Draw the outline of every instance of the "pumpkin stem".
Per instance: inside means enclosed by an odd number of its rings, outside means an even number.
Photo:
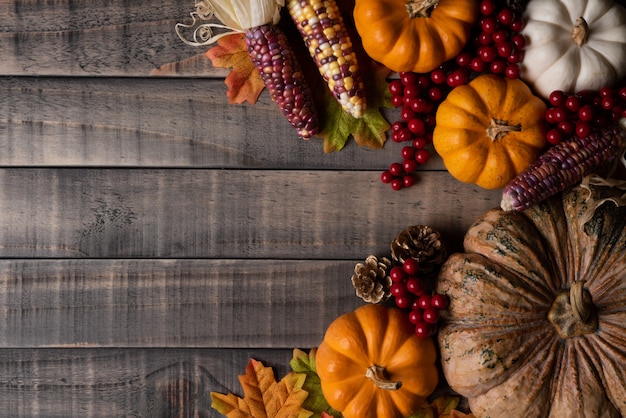
[[[439,0],[409,0],[406,4],[406,9],[411,19],[413,18],[420,17],[429,18],[434,9],[436,8],[439,3]]]
[[[576,45],[581,46],[588,42],[587,41],[589,36],[589,28],[587,23],[585,19],[581,16],[576,19],[576,24],[574,25],[571,37],[573,41]]]
[[[504,121],[493,118],[489,126],[486,130],[487,135],[492,141],[499,140],[509,132],[514,131],[521,131],[522,129],[521,124],[513,125],[509,125],[507,121]]]
[[[388,379],[387,373],[384,367],[376,365],[373,365],[367,369],[365,376],[370,379],[376,386],[382,389],[389,390],[397,390],[401,387],[402,383],[401,381],[392,381]]]
[[[585,280],[579,280],[574,282],[569,290],[563,290],[558,293],[548,313],[548,319],[556,329],[561,338],[565,339],[595,332],[598,326],[598,320],[594,305],[590,294],[588,290],[584,288]]]

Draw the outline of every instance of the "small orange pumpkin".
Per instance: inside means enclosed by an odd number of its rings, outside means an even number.
[[[476,184],[484,189],[495,189],[503,187],[538,157],[546,144],[546,132],[544,116],[547,105],[539,98],[535,96],[524,82],[518,79],[511,79],[489,74],[485,74],[477,77],[468,84],[454,88],[439,106],[436,115],[436,124],[433,134],[433,144],[436,151],[441,157],[450,174],[459,181]]]
[[[356,0],[354,10],[354,20],[357,31],[361,37],[363,47],[369,56],[394,71],[428,72],[456,56],[467,43],[471,29],[478,17],[478,2],[474,0],[407,0]]]
[[[316,354],[316,365],[323,393],[330,406],[341,412],[345,418],[407,417],[414,413],[437,386],[439,376],[436,364],[437,354],[433,339],[417,337],[405,311],[395,308],[371,304],[362,306],[336,319],[328,328]]]

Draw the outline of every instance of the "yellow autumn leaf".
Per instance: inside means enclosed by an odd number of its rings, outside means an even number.
[[[245,374],[238,376],[244,393],[243,399],[231,393],[223,394],[211,392],[212,408],[229,418],[242,418],[246,417],[259,418],[309,418],[313,413],[301,407],[308,394],[302,387],[306,378],[305,374],[290,372],[278,383],[275,379],[272,368],[264,366],[262,362],[250,358]]]

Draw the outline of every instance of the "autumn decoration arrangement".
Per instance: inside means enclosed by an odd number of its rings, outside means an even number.
[[[414,185],[414,171],[434,153],[440,156],[450,175],[461,182],[503,191],[501,205],[480,216],[466,232],[462,251],[450,255],[440,234],[427,225],[413,225],[400,232],[390,244],[390,254],[372,255],[357,264],[350,279],[363,306],[331,322],[320,345],[307,353],[295,349],[290,373],[277,383],[271,369],[252,359],[241,379],[245,397],[212,393],[214,409],[227,416],[360,417],[626,417],[626,180],[626,8],[619,0],[287,0],[198,0],[191,24],[178,24],[177,33],[190,44],[209,46],[207,54],[215,66],[233,69],[225,80],[231,104],[254,103],[265,87],[301,138],[322,138],[325,152],[340,151],[351,137],[361,146],[381,149],[388,138],[402,145],[402,162],[392,162],[380,177],[396,191]],[[389,123],[383,114],[384,108],[397,109],[398,119]]]

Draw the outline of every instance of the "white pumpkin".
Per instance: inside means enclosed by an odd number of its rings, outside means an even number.
[[[605,86],[609,86],[626,75],[626,9],[612,0],[531,0],[526,7],[524,18],[526,23],[522,33],[526,37],[527,44],[521,68],[521,78],[534,88],[536,94],[547,99],[552,91],[557,90],[574,93],[584,90],[597,90]]]

